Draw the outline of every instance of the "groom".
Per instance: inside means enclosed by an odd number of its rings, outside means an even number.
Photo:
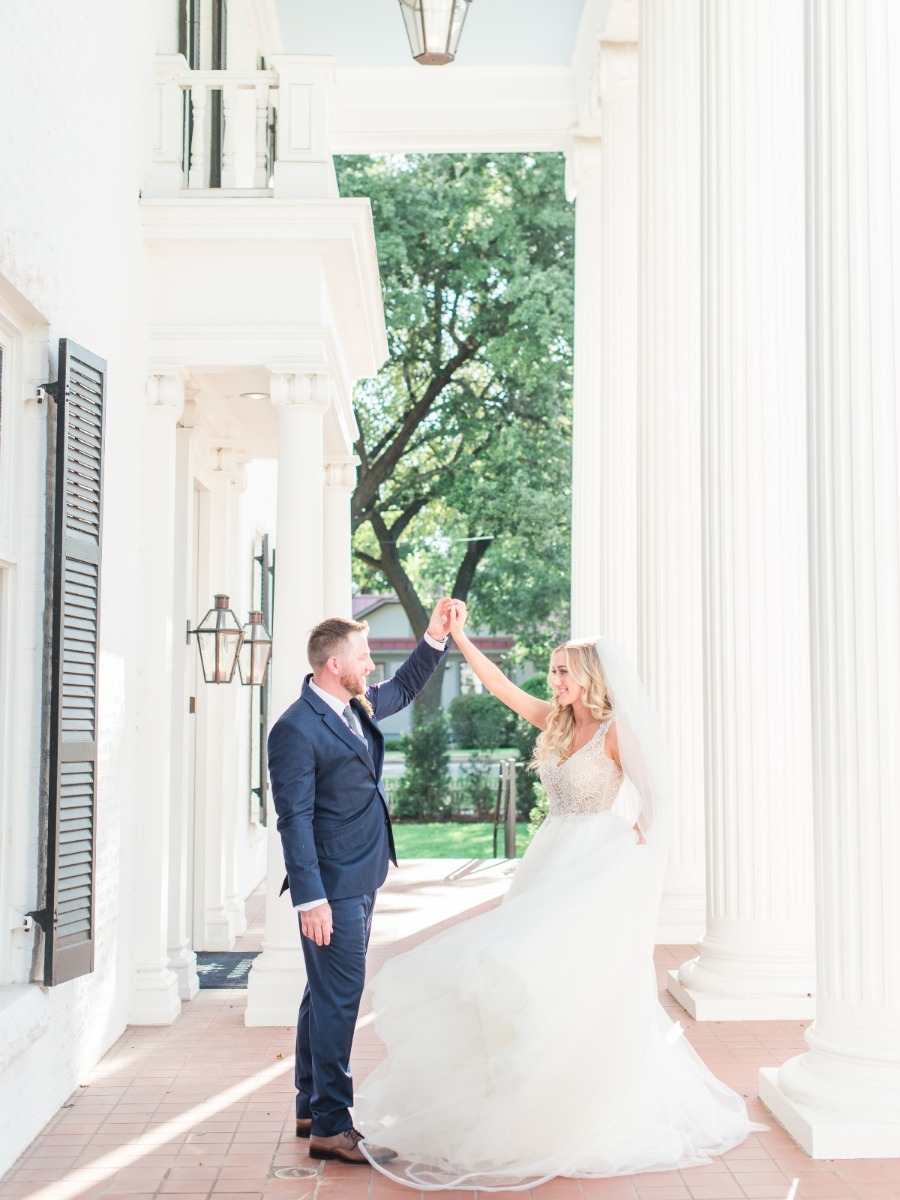
[[[305,679],[300,696],[273,725],[268,740],[269,772],[287,872],[285,885],[298,912],[308,982],[299,1008],[295,1062],[297,1136],[310,1138],[310,1157],[367,1165],[348,1111],[354,1099],[349,1055],[365,978],[365,960],[376,893],[396,857],[383,782],[384,738],[376,722],[406,707],[426,684],[442,660],[448,634],[451,600],[444,598],[435,607],[426,634],[392,678],[366,689],[365,679],[375,666],[369,652],[366,623],[332,617],[313,628],[307,645],[312,674]]]

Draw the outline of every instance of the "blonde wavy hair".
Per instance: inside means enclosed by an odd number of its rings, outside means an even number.
[[[553,653],[563,652],[566,656],[567,666],[575,680],[584,689],[583,702],[593,716],[601,723],[613,717],[613,710],[601,664],[593,640],[563,642]],[[545,729],[539,735],[534,746],[534,755],[529,767],[535,771],[546,760],[565,760],[571,753],[575,727],[572,705],[561,706],[554,692],[551,699],[551,708]],[[548,686],[552,689],[551,675],[548,670]]]

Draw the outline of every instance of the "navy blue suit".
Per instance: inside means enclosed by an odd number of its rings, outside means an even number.
[[[384,738],[376,722],[407,706],[426,684],[444,655],[422,640],[392,678],[366,689],[366,698],[372,708],[372,718],[357,700],[350,701],[365,734],[365,744],[330,706],[311,690],[307,676],[300,696],[275,723],[268,737],[268,758],[273,798],[287,871],[286,884],[294,906],[326,897],[332,908],[333,930],[329,946],[319,946],[309,938],[301,937],[308,979],[299,1010],[296,1054],[297,1118],[312,1118],[314,1135],[327,1137],[350,1128],[353,1094],[349,1053],[365,980],[365,959],[376,892],[386,878],[389,860],[397,864],[382,777]]]

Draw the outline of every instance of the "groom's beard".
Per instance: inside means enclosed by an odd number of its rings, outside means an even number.
[[[353,696],[360,695],[365,692],[365,675],[355,675],[350,672],[345,672],[340,677],[340,686]]]

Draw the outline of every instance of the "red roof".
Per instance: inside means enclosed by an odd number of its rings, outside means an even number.
[[[417,643],[413,637],[368,637],[368,644],[371,651],[398,651],[411,652]],[[514,642],[514,638],[501,636],[489,637],[476,637],[470,639],[476,647],[484,652],[493,651],[506,651],[512,649]]]

